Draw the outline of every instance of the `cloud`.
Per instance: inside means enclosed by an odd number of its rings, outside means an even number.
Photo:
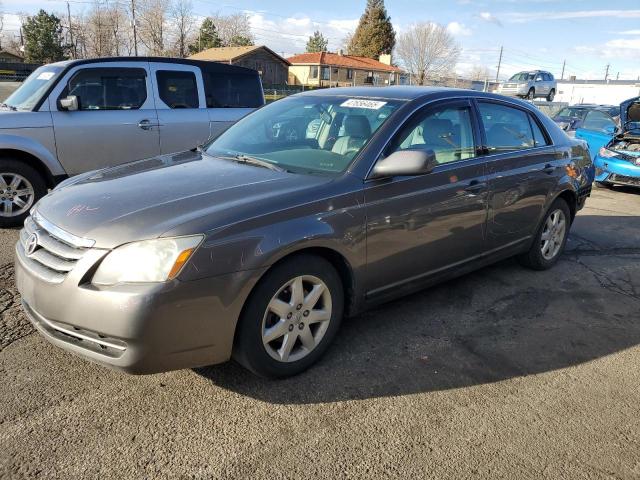
[[[276,52],[289,56],[304,51],[309,37],[318,29],[329,41],[328,49],[335,52],[342,47],[342,42],[348,34],[354,31],[360,19],[336,19],[320,22],[316,22],[306,15],[302,15],[273,19],[267,18],[263,12],[253,11],[246,11],[252,31],[256,38],[256,43],[264,44]]]
[[[640,35],[640,30],[628,30],[626,31],[618,32],[619,34],[626,35]]]
[[[486,22],[495,24],[502,27],[502,23],[496,16],[489,12],[480,12],[477,16],[477,17]]]
[[[640,50],[640,38],[635,39],[613,39],[605,43],[605,46],[611,48],[629,49],[636,50]]]
[[[452,35],[457,36],[470,36],[472,33],[471,29],[466,27],[465,25],[456,21],[454,21],[449,23],[446,27],[447,31]]]
[[[524,13],[516,12],[506,13],[502,16],[508,21],[514,23],[524,23],[541,20],[547,21],[550,20],[565,20],[591,18],[640,18],[640,10],[583,10],[581,11],[547,12],[534,12]]]

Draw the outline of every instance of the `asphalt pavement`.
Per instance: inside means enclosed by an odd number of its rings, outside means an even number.
[[[233,364],[140,377],[128,376],[87,362],[51,346],[35,333],[18,308],[19,297],[13,285],[12,250],[18,231],[0,231],[0,398],[0,478],[253,478],[452,478],[566,479],[581,478],[640,478],[640,190],[596,190],[574,223],[567,252],[552,271],[532,272],[509,260],[394,302],[345,322],[333,347],[317,366],[297,377],[280,381],[260,380]]]

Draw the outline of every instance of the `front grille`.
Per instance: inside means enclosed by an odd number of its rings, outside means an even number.
[[[635,186],[640,186],[640,178],[627,176],[616,174],[611,174],[607,181],[620,184]]]
[[[28,216],[21,231],[17,251],[23,263],[33,274],[50,283],[60,283],[84,255],[93,242],[77,238],[59,229],[40,217]],[[32,247],[35,241],[35,249]]]

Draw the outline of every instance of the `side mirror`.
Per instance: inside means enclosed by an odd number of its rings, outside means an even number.
[[[535,81],[538,82],[542,81],[542,77],[537,77],[536,76]]]
[[[71,95],[64,98],[60,99],[59,104],[60,102],[60,106],[63,110],[70,111],[77,111],[79,108],[78,100],[77,96],[73,95]]]
[[[428,174],[438,165],[435,154],[433,150],[401,150],[393,153],[387,157],[379,160],[374,167],[370,178],[378,178],[400,176],[408,176]]]

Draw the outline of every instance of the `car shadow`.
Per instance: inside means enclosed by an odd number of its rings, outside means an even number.
[[[344,322],[333,345],[318,365],[295,377],[277,381],[258,378],[233,362],[194,370],[220,387],[267,402],[282,404],[302,404],[375,398],[472,386],[561,369],[599,358],[639,344],[640,340],[640,245],[634,250],[588,242],[579,236],[572,239],[563,258],[553,269],[541,273],[524,269],[514,260],[508,260],[374,309]],[[587,215],[576,219],[576,230],[590,229],[604,218],[611,224],[635,231],[636,239],[640,239],[640,217],[600,217]]]

